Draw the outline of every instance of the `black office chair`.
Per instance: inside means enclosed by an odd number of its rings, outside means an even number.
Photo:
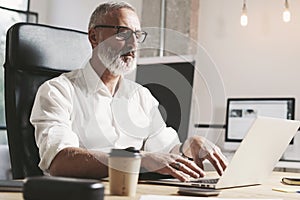
[[[48,79],[58,76],[62,73],[82,67],[82,66],[91,53],[91,47],[88,41],[87,34],[83,32],[67,29],[36,24],[24,23],[19,23],[12,26],[7,32],[6,57],[4,66],[5,70],[5,107],[7,131],[13,178],[18,179],[33,176],[42,175],[42,171],[39,169],[38,164],[40,159],[34,137],[34,129],[29,120],[30,115],[36,92],[39,86]]]
[[[180,141],[184,141],[187,139],[189,126],[190,112],[191,107],[192,99],[194,76],[194,69],[195,63],[194,61],[174,62],[169,61],[163,63],[141,64],[137,69],[136,77],[136,81],[149,89],[154,97],[160,102],[159,109],[167,125],[174,128],[178,133]]]

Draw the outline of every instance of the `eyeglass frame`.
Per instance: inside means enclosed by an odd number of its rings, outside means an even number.
[[[144,35],[144,39],[142,41],[138,41],[138,43],[143,43],[145,40],[148,34],[146,31],[139,30],[135,31],[134,31],[130,28],[126,26],[122,26],[106,25],[96,25],[92,28],[96,29],[97,28],[112,28],[117,29],[117,32],[114,34],[118,34],[120,33],[120,29],[122,28],[130,30],[132,32],[130,36],[126,38],[123,39],[126,40],[128,40],[134,33],[135,35],[136,39],[137,38],[137,34],[138,32],[143,34]],[[123,41],[124,40],[119,40],[119,41]]]

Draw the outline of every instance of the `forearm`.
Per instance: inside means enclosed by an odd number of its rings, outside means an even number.
[[[108,160],[107,154],[101,152],[97,152],[89,151],[84,149],[69,147],[71,148],[66,148],[62,150],[56,155],[51,164],[49,169],[51,175],[56,176],[78,177],[79,178],[94,178],[99,179],[108,176],[107,160]]]

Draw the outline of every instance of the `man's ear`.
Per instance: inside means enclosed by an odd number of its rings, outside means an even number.
[[[88,32],[88,37],[91,44],[93,48],[97,46],[99,42],[99,38],[97,33],[95,29],[90,29]]]

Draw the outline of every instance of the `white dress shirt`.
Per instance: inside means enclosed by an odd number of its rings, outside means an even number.
[[[156,100],[146,88],[132,81],[120,77],[118,89],[113,97],[104,83],[103,83],[89,63],[83,69],[79,69],[62,75],[46,82],[39,88],[35,100],[30,120],[35,128],[35,137],[41,159],[39,166],[42,170],[46,172],[56,154],[64,148],[69,147],[80,147],[91,150],[97,150],[105,152],[109,152],[111,148],[125,148],[130,146],[152,152],[168,152],[176,145],[180,143],[178,136],[175,130],[166,126],[158,110],[158,103]]]

